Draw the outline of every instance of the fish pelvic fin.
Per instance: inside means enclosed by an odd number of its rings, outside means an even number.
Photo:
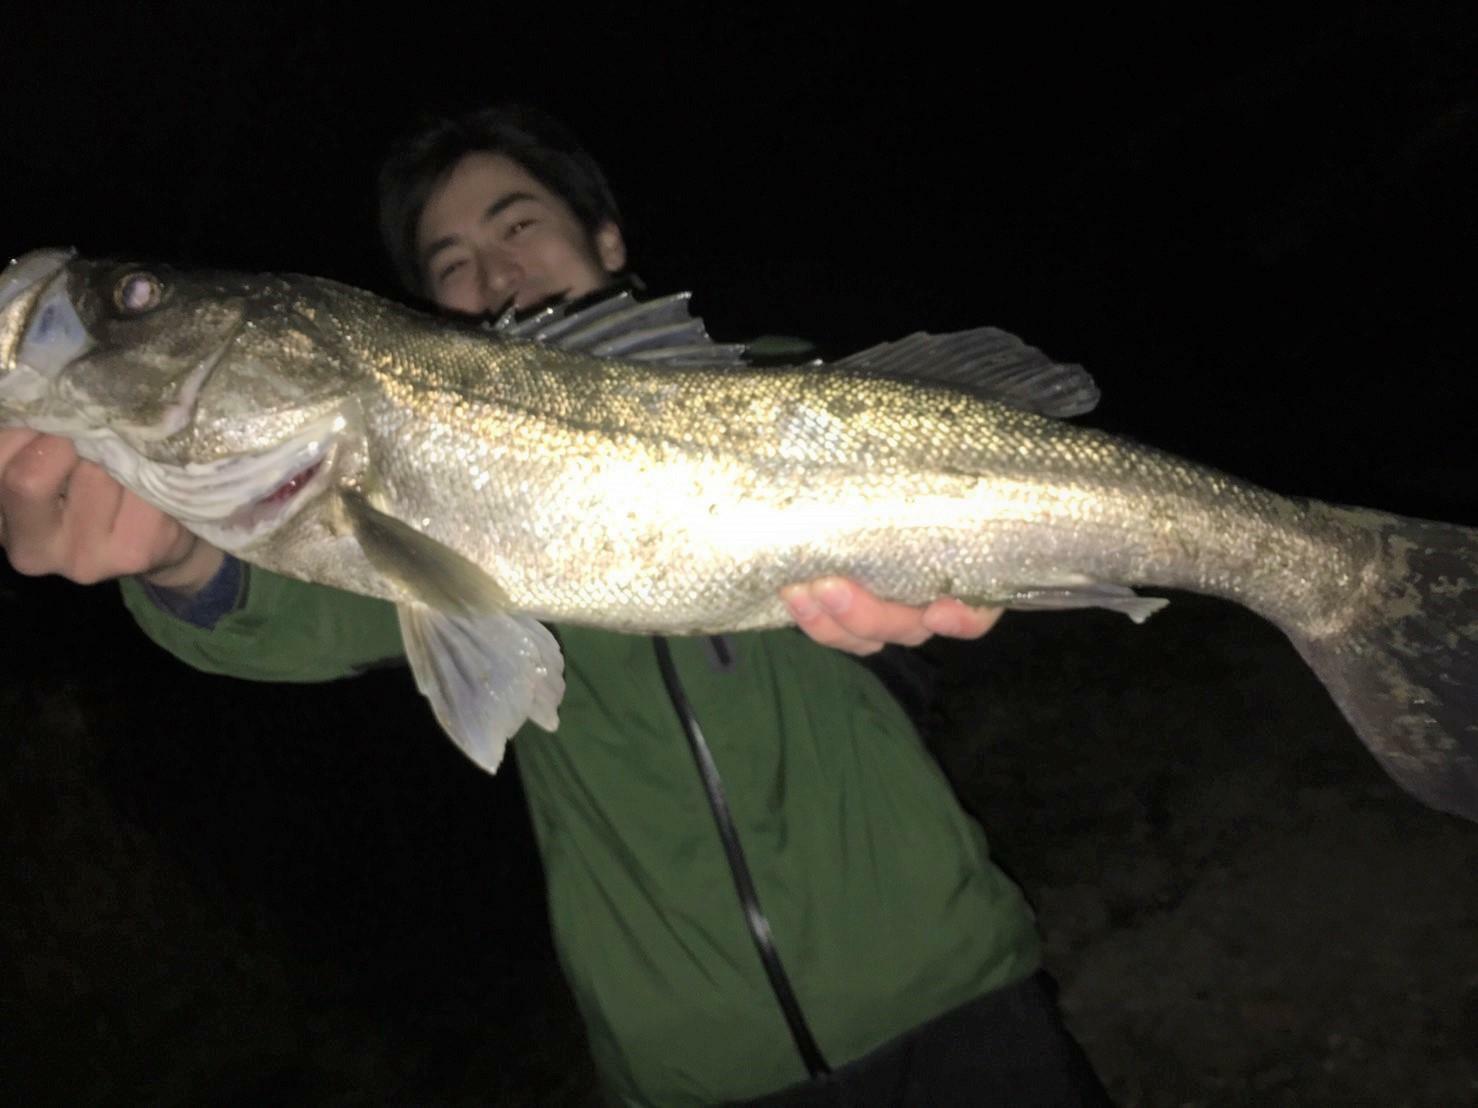
[[[1478,530],[1350,509],[1330,508],[1336,519],[1378,538],[1376,596],[1343,631],[1314,636],[1283,628],[1363,741],[1387,771],[1409,793],[1433,808],[1478,821]]]
[[[491,774],[500,766],[509,739],[529,719],[550,732],[558,728],[557,707],[564,693],[562,654],[553,634],[530,616],[506,613],[452,614],[408,603],[398,608],[402,637],[418,688],[427,698],[440,725],[469,758]]]

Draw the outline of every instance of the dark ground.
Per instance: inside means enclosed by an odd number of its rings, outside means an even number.
[[[0,965],[0,1101],[37,1104],[588,1103],[593,1095],[579,1027],[551,956],[530,832],[512,774],[488,780],[437,734],[403,672],[385,672],[331,687],[267,688],[191,674],[139,641],[109,595],[72,609],[100,659],[81,681],[63,643],[30,655],[0,693],[0,718],[21,722],[0,748],[0,929],[11,949]],[[1236,608],[1183,595],[1143,628],[1109,615],[1011,616],[981,644],[935,648],[950,680],[934,743],[965,800],[990,829],[996,853],[1036,904],[1069,1021],[1121,1105],[1460,1105],[1478,1101],[1478,826],[1420,808],[1386,780],[1277,631]],[[0,604],[6,623],[36,621],[62,588],[5,579]],[[135,689],[160,693],[147,712]]]
[[[1478,8],[1360,3],[1259,22],[1244,10],[995,23],[986,39],[953,33],[947,21],[693,16],[661,27],[629,15],[586,43],[518,16],[374,39],[362,26],[255,10],[171,26],[124,8],[33,11],[8,58],[0,124],[8,146],[0,227],[9,251],[72,241],[88,252],[327,274],[388,292],[373,240],[368,183],[377,153],[415,111],[525,96],[567,117],[609,167],[653,288],[694,287],[715,334],[804,333],[835,354],[915,330],[1000,324],[1093,371],[1106,395],[1095,422],[1289,492],[1478,525],[1473,443],[1478,106]],[[586,1103],[592,1077],[544,925],[541,880],[514,775],[487,779],[441,738],[403,671],[309,688],[252,685],[188,672],[141,639],[110,589],[23,580],[0,571],[0,1103]],[[1069,1021],[1123,1105],[1478,1105],[1478,826],[1423,809],[1389,783],[1277,630],[1232,606],[1180,595],[1144,628],[1107,614],[1011,615],[980,644],[931,646],[949,676],[932,743],[1039,913]]]
[[[1038,910],[1068,1019],[1118,1102],[1127,1105],[1296,1104],[1453,1105],[1478,1101],[1478,826],[1417,807],[1377,769],[1281,634],[1242,610],[1199,597],[1181,596],[1143,628],[1095,614],[1009,619],[991,641],[954,654],[954,687],[937,749],[968,802],[991,830],[997,856],[1025,887]]]

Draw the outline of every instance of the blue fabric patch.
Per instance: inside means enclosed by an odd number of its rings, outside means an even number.
[[[145,581],[140,581],[143,591],[157,607],[202,630],[211,630],[221,618],[237,609],[242,595],[245,576],[244,563],[227,554],[221,566],[209,582],[193,595],[152,585]]]

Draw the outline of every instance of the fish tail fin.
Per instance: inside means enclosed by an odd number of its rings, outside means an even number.
[[[1340,631],[1313,635],[1285,628],[1299,652],[1317,674],[1364,743],[1400,785],[1428,806],[1478,821],[1478,530],[1331,506],[1327,509],[1341,525],[1376,537],[1369,598]]]

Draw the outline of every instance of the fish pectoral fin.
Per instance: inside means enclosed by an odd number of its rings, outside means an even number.
[[[562,653],[553,635],[533,617],[507,611],[509,598],[495,580],[468,559],[398,519],[374,508],[362,494],[350,492],[341,497],[362,551],[377,570],[406,589],[420,602],[398,605],[402,638],[418,688],[427,697],[440,724],[471,759],[492,773],[501,761],[508,740],[529,719],[550,732],[558,726],[557,708],[564,691]]]
[[[561,649],[551,632],[531,617],[500,612],[459,615],[410,604],[398,606],[403,641],[418,688],[427,697],[441,726],[473,761],[490,773],[499,767],[509,738],[529,719],[551,732],[558,727],[557,708],[565,690]]]
[[[426,606],[444,612],[468,615],[502,613],[511,605],[502,587],[481,568],[452,549],[398,519],[374,508],[362,494],[346,491],[340,495],[361,550],[377,570],[406,589]]]
[[[1142,597],[1126,586],[1098,582],[1086,581],[1080,584],[1034,588],[1023,588],[993,601],[996,605],[1019,610],[1064,610],[1091,607],[1102,608],[1122,613],[1138,625],[1170,602],[1166,598]]]

